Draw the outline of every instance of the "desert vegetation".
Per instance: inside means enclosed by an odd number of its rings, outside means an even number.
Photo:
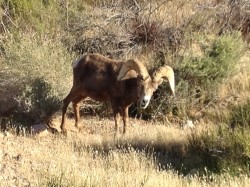
[[[211,0],[207,1],[195,0],[178,0],[174,1],[164,0],[120,0],[116,1],[110,0],[57,0],[53,1],[43,0],[0,0],[0,122],[1,126],[0,139],[0,186],[171,186],[248,186],[250,179],[250,52],[249,48],[250,36],[250,4],[248,0]],[[59,134],[33,135],[30,127],[37,123],[56,128],[60,125],[62,100],[72,88],[72,62],[84,53],[98,53],[113,59],[125,59],[136,58],[143,62],[150,69],[156,69],[166,64],[174,68],[176,81],[176,97],[172,96],[168,83],[163,83],[155,93],[148,108],[144,110],[139,109],[136,103],[130,107],[131,120],[127,134],[114,140],[113,135],[114,125],[111,108],[108,103],[99,103],[88,99],[82,103],[83,130],[79,132],[72,132],[66,137]],[[68,125],[73,127],[73,119],[69,119]],[[72,117],[72,110],[68,117]]]

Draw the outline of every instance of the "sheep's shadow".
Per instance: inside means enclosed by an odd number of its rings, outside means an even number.
[[[125,153],[129,153],[132,151],[140,152],[147,156],[147,157],[152,158],[160,170],[164,170],[173,169],[177,171],[177,173],[184,174],[188,173],[184,168],[182,163],[183,159],[186,155],[185,146],[183,142],[171,141],[167,143],[162,143],[159,141],[154,142],[150,140],[132,140],[134,139],[129,140],[121,136],[121,137],[104,141],[100,144],[99,142],[86,145],[84,142],[78,141],[74,142],[74,150],[77,151],[88,150],[94,154],[93,157],[97,156],[96,153],[103,157],[109,156],[112,151],[120,151],[125,154]]]

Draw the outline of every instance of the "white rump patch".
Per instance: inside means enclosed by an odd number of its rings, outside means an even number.
[[[82,55],[81,57],[80,57],[76,60],[72,62],[72,66],[73,68],[77,67],[77,66],[79,62],[83,57]]]

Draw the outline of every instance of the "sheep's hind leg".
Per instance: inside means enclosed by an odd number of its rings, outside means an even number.
[[[80,119],[80,114],[79,109],[80,111],[80,104],[79,106],[80,101],[81,101],[87,97],[85,96],[80,96],[78,97],[73,100],[73,106],[75,121],[75,127],[78,129],[80,129],[79,123]]]
[[[71,92],[70,92],[63,101],[62,114],[62,118],[61,127],[60,125],[61,130],[63,133],[67,133],[66,124],[65,126],[66,117],[66,113],[68,106],[72,100],[73,96]]]
[[[62,133],[67,134],[67,129],[65,124],[66,118],[66,112],[68,107],[71,101],[72,102],[76,97],[77,99],[80,95],[77,93],[81,93],[74,87],[73,86],[69,94],[63,99],[62,114],[62,120],[60,128],[61,128]]]

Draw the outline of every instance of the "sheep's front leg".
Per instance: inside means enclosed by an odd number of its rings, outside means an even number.
[[[73,106],[75,121],[75,127],[79,129],[80,128],[79,124],[80,118],[80,111],[79,113],[80,107],[79,102],[85,98],[87,97],[80,95],[82,96],[79,96],[73,100]]]
[[[123,126],[123,134],[127,133],[126,132],[126,129],[128,121],[129,116],[128,115],[128,107],[124,108],[126,109],[123,109],[122,113],[121,116],[122,114]]]

